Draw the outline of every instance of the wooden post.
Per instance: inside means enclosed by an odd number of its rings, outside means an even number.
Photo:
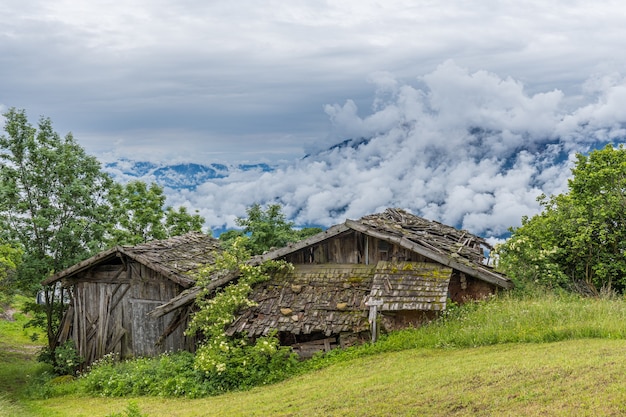
[[[369,321],[372,340],[372,343],[376,342],[377,338],[377,310],[378,306],[383,306],[383,299],[370,299],[364,304],[369,307],[369,314],[368,321]]]

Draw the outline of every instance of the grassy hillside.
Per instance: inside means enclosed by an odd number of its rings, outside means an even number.
[[[467,349],[419,349],[376,355],[343,363],[272,386],[200,400],[166,399],[147,397],[133,399],[145,415],[154,416],[412,416],[418,415],[441,416],[508,415],[517,416],[573,416],[623,415],[626,411],[626,383],[622,377],[626,372],[626,341],[591,339],[544,344],[509,344]],[[126,409],[129,399],[71,397],[51,399],[30,404],[43,415],[58,416],[103,416]]]
[[[33,333],[32,329],[27,330],[23,327],[28,319],[19,310],[21,306],[19,297],[17,304],[11,309],[3,310],[5,318],[0,319],[0,417],[11,415],[28,415],[21,400],[22,391],[30,379],[41,367],[35,360],[35,354],[41,346],[30,337]],[[38,334],[41,339],[41,334]]]
[[[267,416],[336,415],[341,416],[442,415],[621,415],[626,413],[626,383],[623,379],[626,369],[626,303],[621,299],[584,299],[568,296],[541,295],[527,298],[505,297],[453,310],[446,319],[425,328],[391,334],[379,343],[336,353],[316,362],[311,362],[309,371],[282,383],[247,391],[196,400],[152,397],[128,398],[102,398],[73,393],[44,400],[29,399],[16,383],[13,392],[5,393],[0,416],[106,416],[115,413],[125,413],[131,403],[137,405],[143,414],[151,416]],[[0,387],[24,376],[7,363],[4,354],[0,358]],[[28,364],[27,356],[16,359]]]

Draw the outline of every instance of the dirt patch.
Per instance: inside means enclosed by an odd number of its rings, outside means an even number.
[[[8,321],[15,321],[14,314],[18,311],[12,308],[8,308],[6,309],[0,309],[0,319]]]

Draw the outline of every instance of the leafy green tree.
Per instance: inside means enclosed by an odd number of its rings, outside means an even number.
[[[323,231],[319,228],[314,228],[294,229],[294,223],[287,221],[280,205],[276,204],[269,205],[264,210],[258,202],[247,209],[247,218],[236,218],[236,224],[244,229],[240,231],[229,231],[220,235],[220,239],[228,245],[234,239],[241,236],[247,236],[246,247],[253,255],[261,254],[273,248],[280,248],[291,242],[296,242],[307,237]]]
[[[162,239],[166,237],[165,227],[162,223],[164,215],[162,208],[166,200],[161,187],[154,183],[149,186],[141,181],[132,181],[124,185],[120,184],[113,184],[109,198],[112,206],[112,218],[116,220],[109,231],[111,237],[109,241],[110,245],[120,244],[127,245],[134,245],[155,239]]]
[[[94,157],[88,156],[69,134],[62,138],[53,129],[50,119],[41,117],[36,128],[29,123],[25,111],[12,108],[5,113],[5,135],[0,136],[0,219],[5,240],[18,242],[24,251],[21,263],[17,269],[15,283],[20,289],[34,293],[39,287],[40,281],[50,274],[63,269],[85,258],[101,246],[109,213],[107,195],[112,182],[110,178],[101,172],[100,164]],[[56,291],[52,290],[46,292],[46,311],[49,343],[55,344],[54,308],[63,309],[62,303],[55,303],[55,298],[64,297],[63,290]]]
[[[194,214],[189,213],[186,207],[180,206],[177,210],[171,207],[167,207],[165,213],[165,228],[168,236],[178,236],[191,231],[201,231],[205,221],[203,217],[199,215],[197,209]]]
[[[132,181],[124,185],[114,184],[109,195],[113,215],[111,216],[116,222],[109,227],[109,237],[107,241],[108,245],[134,245],[156,239],[162,239],[173,236],[181,235],[190,231],[201,231],[204,221],[201,215],[189,213],[186,208],[181,206],[176,210],[171,207],[164,208],[166,198],[163,192],[163,188],[153,182],[150,186],[141,181]]]
[[[14,292],[15,286],[14,279],[15,281],[16,271],[21,262],[23,252],[21,248],[17,248],[12,245],[4,243],[6,244],[0,244],[0,313],[1,311],[1,305],[9,302]]]
[[[549,197],[541,196],[539,200],[544,210],[535,217],[522,219],[522,227],[512,230],[512,237],[498,248],[500,256],[500,267],[511,276],[524,280],[531,280],[549,285],[570,287],[584,284],[584,288],[597,292],[603,289],[611,289],[623,292],[626,287],[626,151],[622,146],[615,148],[609,145],[603,149],[593,151],[587,156],[579,154],[568,185],[569,193]]]

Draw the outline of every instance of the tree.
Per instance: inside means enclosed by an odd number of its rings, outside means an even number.
[[[245,244],[247,249],[254,255],[261,254],[273,248],[277,248],[282,247],[291,242],[295,242],[323,231],[319,228],[314,228],[294,229],[294,223],[287,221],[280,204],[273,204],[264,209],[258,203],[253,205],[246,210],[248,218],[236,218],[236,225],[243,227],[243,231],[229,231],[219,236],[221,240],[226,243],[226,246],[237,237],[245,236],[248,238]]]
[[[204,222],[198,214],[189,214],[184,206],[176,210],[170,207],[163,209],[165,199],[162,188],[153,183],[150,187],[139,181],[124,186],[117,184],[106,174],[101,171],[101,166],[97,159],[89,155],[75,142],[71,133],[62,138],[53,129],[50,119],[41,117],[36,128],[29,123],[25,111],[12,108],[5,114],[4,134],[0,138],[0,242],[14,242],[11,247],[20,249],[21,260],[10,280],[12,286],[31,294],[40,289],[40,282],[48,276],[87,258],[110,244],[134,244],[184,233],[191,230],[200,230]],[[45,288],[44,318],[37,314],[35,323],[46,328],[50,353],[54,353],[60,321],[65,309],[64,301],[67,297],[65,290],[59,286]],[[3,254],[0,248],[0,263]],[[33,304],[34,311],[40,308]]]
[[[17,269],[21,262],[23,252],[21,248],[17,248],[9,244],[4,243],[0,245],[0,313],[2,304],[9,302],[14,292],[15,287],[14,282]]]
[[[539,200],[545,210],[530,219],[523,218],[521,227],[513,230],[511,238],[498,248],[500,255],[500,267],[509,274],[523,280],[532,280],[550,285],[563,286],[581,285],[596,292],[606,288],[623,292],[626,287],[626,151],[622,146],[615,148],[609,145],[603,149],[593,151],[587,156],[579,154],[568,185],[569,193],[549,197],[541,196]]]
[[[100,164],[94,157],[88,156],[69,133],[62,139],[53,129],[50,119],[41,117],[37,127],[33,127],[28,121],[25,111],[12,108],[4,114],[6,135],[0,136],[0,219],[5,240],[18,242],[24,251],[21,264],[17,269],[15,282],[22,290],[34,293],[39,287],[40,281],[50,274],[63,269],[85,258],[101,246],[109,213],[107,196],[112,180],[100,171]],[[54,323],[55,307],[62,310],[62,303],[55,303],[55,297],[64,297],[63,290],[56,292],[52,289],[46,292],[46,306],[48,338],[52,347],[56,340]]]
[[[205,220],[198,214],[190,214],[185,207],[181,206],[176,210],[171,207],[163,208],[166,200],[162,187],[153,182],[150,186],[141,181],[131,181],[125,185],[114,184],[109,195],[113,214],[112,218],[116,221],[109,229],[107,241],[109,245],[134,245],[156,239],[162,239],[173,236],[181,235],[190,231],[201,231]]]

